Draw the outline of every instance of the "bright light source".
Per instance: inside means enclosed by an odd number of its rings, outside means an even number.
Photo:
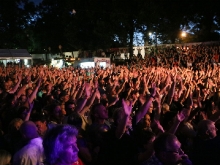
[[[62,68],[63,64],[64,64],[63,60],[56,60],[52,59],[51,64],[52,65],[56,68]]]
[[[80,62],[80,67],[83,68],[88,68],[95,67],[95,63],[93,62],[82,62],[81,64]]]
[[[26,59],[24,59],[24,65],[28,65],[28,60]]]
[[[153,33],[149,32],[149,36],[153,35],[151,34]]]
[[[76,10],[74,8],[72,11],[72,14],[76,14]]]
[[[106,68],[106,62],[101,62],[99,63],[100,67]]]
[[[183,31],[181,34],[182,37],[186,37],[186,32]]]

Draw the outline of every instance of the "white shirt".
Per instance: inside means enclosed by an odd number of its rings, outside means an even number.
[[[44,152],[42,142],[42,138],[40,137],[36,138],[35,138],[29,141],[28,144],[23,147],[23,148],[16,152],[13,158],[13,165],[43,165],[44,157]]]

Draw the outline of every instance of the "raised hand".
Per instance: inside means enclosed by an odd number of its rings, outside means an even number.
[[[176,81],[177,74],[175,72],[173,76],[171,76],[173,82],[177,82]]]
[[[182,111],[177,113],[176,118],[176,119],[178,122],[182,122],[186,117],[186,115],[183,109]]]
[[[37,83],[37,87],[40,87],[42,80],[42,78],[39,78]]]
[[[99,90],[96,88],[96,92],[95,90],[96,94],[96,98],[100,100],[100,96],[101,98]]]
[[[161,104],[161,98],[158,90],[156,90],[155,100],[158,106],[159,105]]]
[[[129,115],[128,116],[131,114],[132,110],[132,104],[130,101],[129,104],[123,99],[122,100],[122,105],[125,115]]]
[[[127,82],[129,81],[127,75],[125,78],[124,76],[124,81]]]
[[[22,74],[20,72],[17,76],[18,81],[21,82],[22,80]]]
[[[91,93],[91,87],[89,83],[86,83],[85,86],[85,92],[87,97],[90,97]]]
[[[156,84],[154,83],[152,83],[152,87],[150,92],[151,96],[155,97],[156,93]]]

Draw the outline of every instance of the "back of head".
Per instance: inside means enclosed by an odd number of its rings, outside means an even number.
[[[213,122],[209,120],[201,120],[198,124],[198,129],[197,127],[198,131],[198,134],[205,134],[205,132],[208,128],[208,124],[209,125]]]
[[[213,121],[209,120],[203,120],[199,122],[198,127],[198,135],[199,137],[205,139],[203,140],[208,139],[214,138],[215,135],[216,137],[215,133],[216,135],[216,131],[215,126]]]
[[[113,115],[114,125],[117,126],[121,120],[123,116],[123,109],[121,108],[116,108],[113,113]]]
[[[43,99],[42,102],[43,106],[48,105],[46,104],[50,104],[55,102],[55,100],[54,100],[52,95],[46,95],[45,93],[45,97],[43,93],[43,95]]]
[[[169,112],[170,107],[169,106],[167,103],[165,103],[162,105],[162,109],[163,113]]]
[[[164,114],[162,124],[165,130],[167,130],[171,127],[173,120],[176,115],[176,113],[174,112],[168,111],[170,112],[167,112]]]
[[[149,143],[150,141],[154,141],[152,140],[156,137],[155,133],[154,133],[151,131],[147,130],[143,130],[141,133],[140,143],[141,145],[145,145]]]
[[[35,122],[30,121],[26,121],[24,122],[23,122],[20,128],[20,131],[22,135],[23,135],[25,139],[29,140],[39,137],[37,130],[37,128],[35,124],[33,123]]]
[[[23,121],[22,119],[18,118],[14,118],[9,124],[8,129],[9,133],[13,133],[12,134],[18,131],[19,130],[21,125],[22,125]]]
[[[4,150],[0,150],[0,165],[5,165],[10,164],[11,159],[11,155],[8,151]]]
[[[53,113],[53,112],[56,107],[62,105],[60,103],[56,102],[52,103],[49,107],[49,113]]]
[[[73,125],[74,126],[78,128],[78,129],[81,128],[82,124],[82,119],[78,113],[74,112],[72,113],[68,116],[67,124]]]
[[[164,133],[162,134],[156,138],[154,142],[154,146],[155,154],[156,154],[162,151],[166,151],[169,146],[169,144],[173,141],[177,139],[178,138],[174,135],[169,133]]]

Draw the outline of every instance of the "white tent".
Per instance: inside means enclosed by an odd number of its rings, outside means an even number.
[[[32,57],[26,49],[0,49],[0,60],[7,60],[22,59],[32,59]]]

